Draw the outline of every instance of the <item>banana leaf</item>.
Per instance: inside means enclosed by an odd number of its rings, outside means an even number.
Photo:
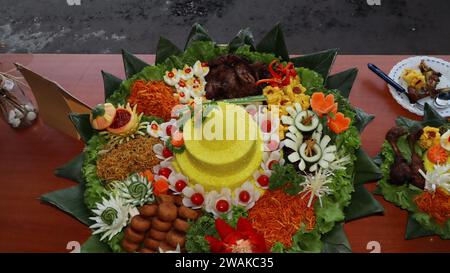
[[[110,247],[105,243],[100,241],[100,236],[98,235],[91,235],[93,236],[89,237],[87,241],[85,241],[81,247],[81,253],[110,253],[112,252]]]
[[[428,230],[424,228],[413,218],[412,213],[408,213],[408,220],[405,235],[405,239],[409,240],[419,238],[421,237],[432,236],[436,234],[432,231]]]
[[[366,127],[366,126],[376,117],[372,115],[365,112],[361,109],[356,107],[354,107],[354,109],[356,113],[355,124],[355,126],[359,131],[361,134],[363,131]]]
[[[439,127],[447,123],[447,120],[443,117],[433,108],[427,103],[426,102],[424,109],[424,116],[422,124],[425,126],[430,126]]]
[[[187,40],[185,44],[184,50],[185,50],[190,47],[193,42],[198,41],[213,41],[212,39],[207,32],[200,24],[196,23],[194,23],[188,36]]]
[[[135,56],[127,51],[123,49],[122,50],[122,55],[124,66],[125,72],[127,79],[132,77],[135,74],[141,71],[144,67],[148,66],[150,65]]]
[[[342,223],[337,223],[331,231],[321,237],[324,244],[323,243],[322,253],[350,253],[352,252],[351,247],[344,230],[343,227],[344,224],[341,222]]]
[[[118,90],[122,82],[123,81],[119,78],[109,73],[102,70],[102,72],[101,70],[104,86],[104,95],[105,101],[117,90]]]
[[[78,155],[70,161],[62,166],[58,168],[54,172],[56,176],[64,178],[69,179],[76,182],[83,183],[85,182],[84,177],[82,173],[82,167],[84,160],[84,153],[81,153]]]
[[[281,57],[282,60],[287,61],[289,60],[289,54],[285,42],[284,37],[280,23],[279,23],[271,30],[270,30],[256,46],[256,50],[260,52],[271,53],[277,56]]]
[[[43,195],[39,199],[42,201],[53,205],[57,207],[61,210],[76,218],[82,223],[88,226],[92,225],[93,222],[89,219],[90,215],[89,211],[84,203],[84,184],[80,184],[75,186],[68,188],[51,192]]]
[[[355,186],[363,184],[369,182],[373,182],[382,178],[382,173],[379,168],[367,154],[365,151],[360,148],[356,152],[357,160],[355,164],[355,173],[354,182]]]
[[[345,213],[345,221],[347,222],[371,215],[376,214],[380,214],[384,212],[384,208],[363,185],[355,185],[355,191],[352,196],[351,204],[346,208]]]
[[[330,89],[337,89],[339,90],[341,95],[346,98],[348,99],[354,82],[357,76],[358,72],[359,71],[355,68],[351,68],[353,69],[346,70],[330,76],[327,78],[325,86],[326,87]]]
[[[249,45],[251,50],[255,50],[254,39],[253,35],[249,28],[245,28],[245,29],[240,30],[237,34],[229,43],[229,48],[230,52],[234,52],[240,47],[244,45]]]
[[[81,140],[86,143],[87,143],[94,133],[94,129],[92,128],[90,123],[89,114],[82,114],[73,113],[69,114],[69,117],[77,131],[80,136]]]
[[[331,68],[337,55],[338,49],[330,49],[323,51],[319,52],[305,55],[297,57],[291,59],[295,66],[300,67],[304,67],[315,71],[322,75],[325,81],[326,82]]]
[[[155,63],[157,64],[164,63],[166,59],[170,57],[171,56],[176,56],[181,54],[182,52],[178,47],[169,40],[161,36],[158,42],[156,53],[156,58]]]

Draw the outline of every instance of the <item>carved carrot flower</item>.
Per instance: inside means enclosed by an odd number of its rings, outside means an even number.
[[[334,102],[334,96],[331,94],[325,96],[325,94],[321,92],[316,92],[312,94],[311,99],[311,106],[314,111],[315,112],[321,117],[330,113],[336,113],[338,108],[338,104]]]
[[[342,113],[338,112],[339,113],[334,114],[334,117],[328,116],[328,122],[327,124],[328,126],[334,133],[339,134],[345,131],[349,128],[351,121],[351,119],[347,117],[345,117]]]

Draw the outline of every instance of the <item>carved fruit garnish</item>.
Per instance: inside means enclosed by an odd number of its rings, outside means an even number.
[[[91,125],[94,129],[99,130],[103,130],[110,126],[112,124],[116,114],[116,108],[110,103],[106,103],[104,104],[99,104],[95,107],[92,110],[90,114],[90,119]]]
[[[111,125],[106,129],[111,133],[117,135],[123,136],[127,136],[135,133],[139,126],[140,120],[140,116],[137,115],[136,110],[137,108],[135,104],[133,110],[128,103],[125,107],[119,106],[116,110],[116,114]]]

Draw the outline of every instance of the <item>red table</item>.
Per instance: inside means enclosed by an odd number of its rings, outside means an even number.
[[[75,185],[70,181],[55,177],[52,170],[67,162],[82,150],[83,144],[79,141],[62,134],[39,121],[33,127],[20,131],[12,130],[4,122],[0,123],[0,252],[67,252],[66,246],[69,241],[77,241],[81,243],[89,237],[90,230],[77,221],[55,208],[40,202],[38,198],[41,194]],[[83,101],[92,106],[103,101],[103,87],[100,69],[124,78],[123,66],[120,55],[16,54],[2,54],[0,58],[0,71],[6,71],[13,68],[13,62],[18,62],[51,79],[56,81]],[[376,115],[375,119],[367,128],[362,136],[363,147],[372,157],[378,153],[387,130],[394,125],[394,120],[398,115],[416,119],[420,118],[403,109],[392,99],[384,82],[368,70],[366,66],[369,62],[377,64],[383,71],[388,71],[393,65],[408,56],[378,56],[363,55],[359,56],[339,56],[333,68],[334,72],[341,71],[355,66],[360,70],[350,98],[352,104]],[[372,240],[380,243],[382,252],[450,252],[450,241],[444,241],[436,237],[430,237],[407,241],[403,239],[406,225],[407,213],[386,202],[380,197],[376,197],[385,208],[385,216],[374,216],[354,221],[344,226],[354,252],[369,252],[366,245]],[[139,56],[150,64],[154,61],[154,55]],[[437,56],[446,60],[450,62],[450,56]],[[368,185],[368,189],[374,189],[374,185]]]

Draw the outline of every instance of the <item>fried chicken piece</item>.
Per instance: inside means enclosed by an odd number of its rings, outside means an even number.
[[[256,82],[261,79],[266,78],[270,76],[266,65],[262,63],[252,63],[245,58],[235,55],[230,54],[228,55],[221,56],[209,62],[210,71],[206,77],[206,99],[215,99],[215,100],[235,98],[257,95],[262,93],[261,87],[257,86]]]
[[[391,167],[390,172],[390,178],[389,183],[396,185],[401,185],[410,182],[412,176],[411,172],[411,168],[407,161],[403,156],[400,151],[397,145],[397,142],[399,138],[407,133],[406,129],[399,127],[392,127],[386,135],[386,139],[391,146],[395,154],[394,163]]]
[[[422,134],[424,130],[420,129],[408,135],[408,137],[407,137],[412,156],[411,157],[411,162],[410,166],[411,170],[411,179],[410,183],[422,189],[425,187],[425,180],[421,174],[420,175],[419,170],[424,170],[424,165],[422,160],[420,156],[416,153],[415,146],[416,143]]]

